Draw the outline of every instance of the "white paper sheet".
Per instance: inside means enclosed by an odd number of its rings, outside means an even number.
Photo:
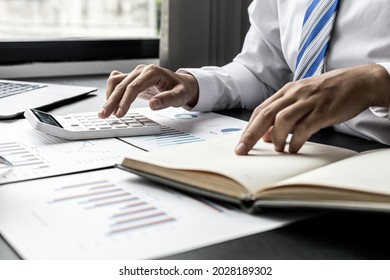
[[[123,142],[115,138],[107,139],[80,141],[69,141],[47,135],[34,130],[24,119],[14,124],[0,124],[0,155],[13,163],[15,167],[0,166],[0,185],[27,180],[102,168],[111,166],[122,161],[124,156],[134,153],[157,149],[162,147],[196,142],[217,137],[235,131],[242,130],[247,122],[233,118],[214,113],[189,112],[181,108],[170,108],[160,111],[153,111],[148,108],[136,108],[135,110],[158,122],[163,125],[163,133],[159,135],[122,138]]]
[[[82,141],[69,141],[47,135],[34,130],[24,119],[16,124],[1,127],[2,132],[0,142],[0,154],[13,164],[13,169],[6,166],[0,166],[0,185],[15,182],[32,179],[96,169],[112,166],[120,161],[126,155],[140,150],[117,139],[106,139]]]
[[[28,259],[148,259],[157,258],[268,230],[285,225],[303,217],[294,215],[276,216],[269,214],[261,216],[253,216],[228,206],[218,204],[199,198],[193,198],[167,188],[159,186],[143,180],[130,173],[116,169],[109,169],[99,171],[89,172],[8,185],[0,188],[0,231],[21,257]]]
[[[184,144],[203,141],[225,135],[234,132],[243,130],[246,126],[248,122],[211,112],[206,113],[202,112],[190,112],[180,108],[175,108],[171,107],[160,111],[152,111],[147,108],[141,108],[137,110],[141,113],[154,120],[162,125],[162,134],[156,135],[137,137],[125,137],[121,139],[144,150],[151,151],[162,147],[183,145]]]

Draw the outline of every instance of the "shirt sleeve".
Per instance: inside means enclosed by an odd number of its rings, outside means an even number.
[[[369,108],[372,114],[377,117],[382,118],[389,118],[389,115],[390,105],[389,103],[389,108],[387,107],[371,107]],[[386,63],[378,63],[376,64],[383,66],[388,72],[390,76],[390,62]]]
[[[388,71],[388,72],[390,76],[390,62],[385,62],[387,63],[376,63],[382,66]]]
[[[370,110],[373,115],[379,118],[387,118],[388,120],[389,116],[390,105],[389,103],[389,107],[370,107]],[[389,62],[387,63],[378,63],[376,64],[381,65],[386,69],[390,76],[390,64]]]
[[[347,134],[366,139],[382,143],[390,146],[390,121],[388,120],[389,114],[389,108],[383,107],[371,107],[364,111],[355,117],[338,125],[334,125],[333,127],[336,131]],[[390,73],[390,63],[377,63],[382,66]]]
[[[248,8],[251,26],[246,36],[241,53],[236,56],[232,62],[222,67],[203,67],[199,69],[184,68],[177,71],[182,73],[185,72],[192,74],[197,80],[199,85],[199,99],[197,105],[191,110],[204,111],[210,111],[231,108],[240,108],[253,109],[289,81],[291,76],[291,71],[286,62],[283,55],[280,38],[280,31],[278,18],[277,1],[272,0],[260,1],[255,0]]]
[[[390,146],[390,122],[388,119],[375,116],[371,110],[367,109],[361,113],[357,116],[341,124],[335,125],[332,127],[337,131],[343,133],[370,140],[385,144]]]

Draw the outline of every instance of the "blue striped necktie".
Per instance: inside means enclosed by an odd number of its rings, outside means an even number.
[[[323,73],[326,54],[328,49],[332,31],[333,29],[339,4],[339,0],[312,0],[305,14],[303,23],[300,43],[295,72],[294,76],[294,80],[304,79],[305,78]]]

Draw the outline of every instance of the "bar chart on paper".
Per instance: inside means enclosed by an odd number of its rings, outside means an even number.
[[[162,125],[162,133],[159,135],[120,138],[123,140],[143,150],[149,151],[168,146],[174,146],[203,141],[207,139],[211,139],[225,134],[241,131],[246,126],[247,122],[226,116],[214,113],[190,112],[180,108],[169,108],[164,110],[155,112],[155,111],[146,110],[141,113],[154,120]]]
[[[163,147],[170,146],[179,145],[197,142],[204,141],[205,139],[190,133],[184,132],[168,126],[162,125],[162,133],[159,135],[144,136],[128,138],[124,138],[126,142],[130,143],[144,150],[148,151]]]
[[[20,125],[15,125],[0,142],[0,155],[13,164],[12,167],[0,165],[0,185],[9,183],[50,176],[70,173],[112,166],[121,160],[123,156],[133,151],[138,153],[138,149],[131,146],[116,139],[106,139],[87,141],[68,141],[40,133],[30,128],[26,122]]]
[[[289,215],[285,217],[268,215],[256,216],[246,214],[235,208],[217,204],[201,198],[193,198],[168,188],[142,180],[135,175],[118,169],[103,170],[36,180],[32,181],[7,185],[0,188],[0,232],[12,245],[22,258],[29,259],[149,259],[158,258],[236,238],[277,227],[296,220],[299,216]]]
[[[5,166],[0,166],[0,184],[6,182],[14,180],[18,181],[18,178],[28,178],[40,175],[44,176],[47,172],[51,165],[41,156],[35,151],[20,142],[0,142],[0,155],[13,164],[12,168]]]
[[[26,147],[22,144],[17,142],[4,142],[0,144],[0,154],[9,161],[13,164],[13,167],[19,167],[28,166],[33,169],[41,169],[49,167],[48,163],[38,155],[31,151]],[[4,166],[3,168],[5,169],[8,167]]]
[[[229,133],[240,131],[245,127],[246,122],[229,117],[214,113],[189,112],[180,108],[170,108],[156,112],[146,108],[136,108],[139,112],[156,121],[162,125],[162,133],[157,135],[121,138],[122,142],[115,138],[84,141],[68,141],[40,133],[31,128],[26,122],[21,122],[11,128],[0,141],[0,155],[15,165],[11,168],[0,164],[0,185],[21,181],[95,169],[109,167],[121,161],[125,155],[135,152],[148,151],[168,146],[180,145],[202,141],[220,136]]]
[[[105,211],[109,208],[108,212],[113,211],[108,215],[107,222],[107,236],[124,233],[143,228],[152,227],[157,225],[170,223],[175,221],[175,219],[149,202],[144,200],[138,196],[107,180],[96,181],[64,186],[55,190],[55,197],[47,203],[51,204],[71,203],[83,210],[92,212],[101,210]]]

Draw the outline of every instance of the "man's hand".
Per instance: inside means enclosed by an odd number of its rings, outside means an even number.
[[[195,78],[189,74],[179,74],[155,65],[138,65],[135,70],[128,74],[125,74],[117,71],[113,71],[107,81],[106,96],[107,100],[98,115],[101,118],[106,118],[113,114],[117,117],[123,117],[126,113],[137,96],[144,98],[149,100],[149,105],[151,109],[156,110],[166,108],[171,106],[178,107],[186,105],[192,107],[196,105],[199,93],[198,84]]]
[[[390,101],[390,77],[387,71],[382,66],[374,64],[336,70],[317,76],[290,83],[285,86],[255,109],[247,127],[243,133],[236,149],[236,154],[243,155],[248,153],[260,138],[268,142],[273,142],[276,151],[280,152],[284,151],[287,137],[289,133],[293,133],[289,148],[289,153],[296,153],[310,136],[323,128],[349,120],[371,106],[389,107]]]

